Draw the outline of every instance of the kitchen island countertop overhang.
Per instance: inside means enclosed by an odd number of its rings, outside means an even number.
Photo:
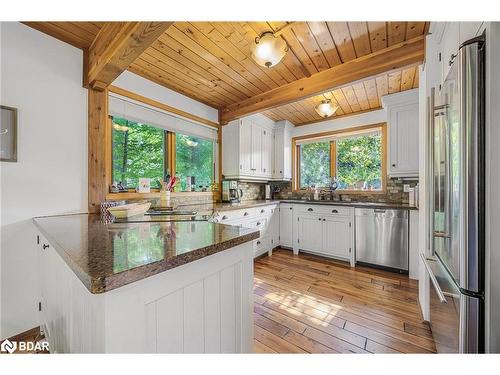
[[[94,294],[103,293],[168,270],[203,258],[258,238],[259,231],[203,221],[181,222],[152,222],[104,224],[98,215],[88,214],[75,214],[58,216],[38,217],[33,219],[34,224],[90,292]]]

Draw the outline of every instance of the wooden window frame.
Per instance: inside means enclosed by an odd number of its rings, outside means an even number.
[[[217,139],[214,143],[214,155],[216,158],[214,166],[214,182],[220,186],[222,178],[222,172],[221,168],[222,158],[222,128],[220,124],[211,121],[169,106],[165,104],[121,88],[114,86],[110,86],[105,92],[106,99],[109,91],[145,104],[186,118],[213,128],[217,129]],[[108,119],[104,137],[105,157],[104,167],[105,173],[106,187],[104,197],[108,200],[136,199],[155,198],[159,197],[159,189],[155,188],[151,188],[151,193],[138,193],[131,189],[125,192],[119,193],[109,193],[110,187],[113,181],[112,168],[112,116],[108,115]],[[166,131],[165,156],[165,166],[172,176],[175,175],[176,151],[175,143],[176,139],[175,133]],[[173,195],[188,196],[195,196],[208,195],[212,196],[214,200],[221,200],[221,191],[208,192],[174,192]],[[106,115],[108,112],[107,106],[108,101],[106,100]],[[89,184],[89,191],[93,190]],[[93,211],[98,210],[93,207]]]
[[[305,135],[292,138],[292,191],[304,191],[305,189],[300,189],[300,141],[307,140],[322,139],[334,136],[338,136],[343,134],[348,135],[349,133],[368,132],[371,130],[380,129],[382,137],[382,154],[381,177],[382,188],[379,190],[337,190],[338,193],[345,194],[358,194],[362,195],[383,194],[387,194],[387,147],[388,143],[387,134],[387,123],[378,123],[356,127],[312,134]],[[330,175],[335,176],[337,167],[336,142],[330,140]]]

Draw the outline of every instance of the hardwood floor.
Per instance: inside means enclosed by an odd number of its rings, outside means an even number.
[[[307,254],[294,255],[291,251],[279,249],[274,251],[272,256],[257,259],[254,264],[254,352],[259,353],[435,353],[435,347],[429,325],[423,321],[418,303],[418,284],[406,276],[363,267],[350,268],[347,264]]]

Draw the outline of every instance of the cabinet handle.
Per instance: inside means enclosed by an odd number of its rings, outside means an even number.
[[[266,211],[263,209],[261,209],[260,213],[264,213]]]
[[[392,167],[396,167],[396,164],[392,164]]]
[[[43,247],[43,251],[44,250],[50,247],[50,245],[48,244],[43,244],[42,249]]]
[[[323,221],[326,221],[325,217],[324,219],[323,217]]]
[[[320,221],[323,219],[319,218],[317,219]]]
[[[312,212],[314,210],[312,208],[308,208],[308,210],[306,211]]]
[[[248,212],[244,212],[244,216],[248,216]]]
[[[338,210],[334,209],[333,211],[332,209],[332,213],[338,213]]]
[[[263,172],[266,172],[266,168],[265,169],[264,167]]]
[[[448,63],[449,67],[450,66],[453,64],[454,60],[457,56],[456,54],[451,54],[450,59]]]
[[[227,217],[225,214],[223,217],[222,215],[222,220],[226,220],[227,218]]]
[[[259,245],[261,244],[261,241],[257,241],[256,244]]]
[[[256,171],[256,168],[251,168],[252,171]]]
[[[260,226],[261,224],[261,222],[257,222],[256,225],[256,226]]]
[[[294,208],[290,207],[289,206],[289,210],[292,210]]]

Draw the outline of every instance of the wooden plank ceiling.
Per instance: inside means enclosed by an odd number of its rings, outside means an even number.
[[[216,108],[222,108],[330,68],[424,34],[426,30],[426,22],[204,22],[176,22],[151,45],[130,67],[130,71]],[[266,115],[276,120],[287,119],[298,125],[320,120],[313,107],[324,97],[330,98],[338,103],[340,108],[336,116],[347,115],[380,107],[380,96],[418,86],[417,67],[408,67],[328,92],[318,96],[265,111]],[[28,25],[80,48],[88,48],[103,23],[89,22],[36,22]],[[290,50],[281,63],[270,69],[257,65],[250,56],[250,46],[258,35],[266,31],[279,32],[289,45]]]

